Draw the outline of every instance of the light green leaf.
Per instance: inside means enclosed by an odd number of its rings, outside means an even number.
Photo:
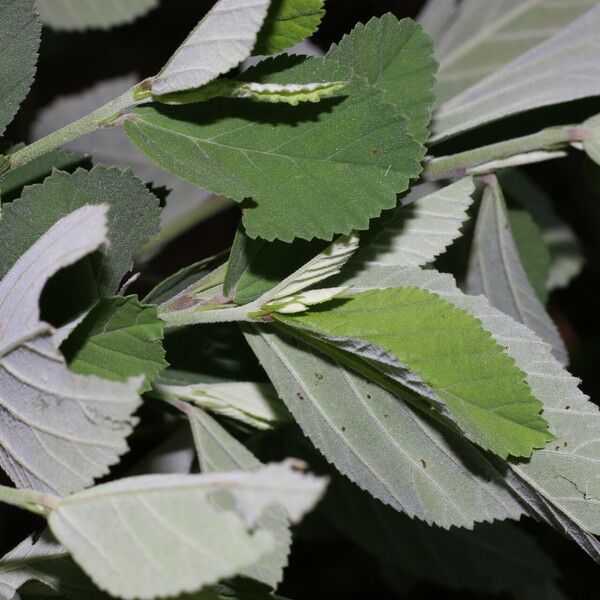
[[[436,185],[427,183],[415,187],[403,200],[403,204],[395,209],[391,215],[386,215],[383,231],[359,250],[356,259],[367,263],[404,266],[420,266],[431,262],[439,255],[457,238],[461,235],[461,227],[469,218],[468,211],[475,188],[472,178],[468,177],[440,189]]]
[[[210,212],[209,206],[226,208],[228,204],[221,199],[215,199],[207,192],[163,170],[141,152],[137,148],[120,128],[105,128],[77,139],[65,145],[68,150],[84,155],[90,155],[94,163],[126,169],[130,168],[142,182],[151,182],[157,186],[164,186],[170,191],[160,216],[161,228],[174,223],[181,223],[181,218],[193,211],[206,210]],[[37,140],[86,115],[133,87],[140,79],[132,75],[128,75],[102,81],[79,93],[60,97],[40,111],[32,126],[33,139]]]
[[[163,322],[158,318],[156,307],[140,304],[135,296],[124,297],[118,296],[100,300],[78,325],[61,346],[61,350],[68,362],[70,370],[83,375],[94,375],[109,380],[124,381],[135,375],[145,375],[145,382],[140,391],[145,392],[151,388],[151,383],[167,365],[161,342],[163,335]]]
[[[367,78],[370,83],[384,92],[384,100],[394,105],[398,112],[409,120],[409,131],[419,142],[424,143],[429,136],[428,127],[435,98],[433,94],[437,64],[433,57],[433,46],[431,41],[418,25],[410,19],[399,20],[389,13],[380,18],[373,18],[366,25],[358,24],[350,34],[344,36],[338,45],[333,45],[327,54],[329,58],[351,67],[356,74]]]
[[[434,120],[435,141],[511,115],[544,106],[600,95],[600,65],[597,54],[597,48],[600,41],[600,6],[595,3],[594,7],[543,43],[531,49],[500,69],[469,88],[441,106]]]
[[[154,79],[152,85],[152,94],[159,95],[172,93],[200,87],[237,66],[250,55],[257,39],[257,35],[266,16],[271,0],[219,0],[202,19]]]
[[[330,239],[337,233],[349,234],[352,229],[366,229],[370,219],[396,204],[396,194],[407,189],[410,179],[420,174],[424,148],[407,133],[407,121],[381,100],[382,93],[356,78],[338,96],[318,103],[294,107],[282,105],[275,110],[270,105],[229,99],[217,99],[203,105],[201,112],[194,106],[172,107],[139,107],[125,124],[126,133],[153,160],[176,175],[240,202],[253,198],[245,204],[243,222],[249,236],[290,241],[297,237]],[[329,59],[284,57],[266,61],[244,73],[244,80],[281,84],[349,80],[349,69]]]
[[[234,472],[197,475],[152,475],[128,478],[101,485],[59,500],[47,519],[54,535],[71,554],[75,560],[100,588],[117,597],[146,599],[192,591],[239,573],[272,551],[275,543],[272,533],[264,527],[257,527],[257,521],[267,507],[279,504],[294,522],[312,508],[324,491],[325,479],[293,471],[289,463],[267,465],[252,473]],[[221,510],[210,498],[217,492],[230,494],[234,500],[234,510]]]
[[[133,258],[137,250],[158,231],[159,209],[158,199],[129,171],[120,171],[99,166],[90,171],[78,170],[72,174],[55,172],[41,184],[27,187],[21,198],[5,206],[0,221],[0,277],[4,275],[22,253],[26,251],[37,239],[64,215],[85,204],[109,203],[108,222],[109,247],[104,251],[92,254],[73,267],[60,273],[52,282],[44,295],[55,303],[49,307],[54,322],[63,322],[71,319],[104,295],[116,293],[123,277],[131,268]]]
[[[504,458],[508,456],[530,456],[534,448],[541,448],[553,437],[548,434],[546,421],[539,415],[543,403],[533,396],[524,380],[525,374],[470,314],[456,308],[436,295],[413,286],[361,293],[334,304],[293,317],[277,315],[277,319],[291,327],[299,327],[310,336],[314,336],[349,353],[363,357],[404,385],[427,398],[438,411],[455,421],[469,439]]]
[[[426,581],[455,590],[467,590],[484,594],[512,593],[555,579],[558,569],[537,544],[533,537],[512,523],[506,522],[483,523],[476,525],[472,531],[454,527],[447,531],[419,522],[387,507],[341,478],[333,478],[322,506],[340,532],[378,558],[393,588],[408,575],[419,581]]]
[[[57,30],[74,31],[80,31],[92,28],[108,29],[112,27],[129,23],[142,16],[158,6],[158,0],[36,0],[37,8],[43,23]]]
[[[260,31],[252,53],[256,55],[266,55],[278,53],[302,41],[313,34],[318,28],[325,13],[324,4],[325,0],[272,0],[264,23]]]
[[[288,335],[277,333],[265,327],[244,325],[246,338],[284,401],[305,433],[313,443],[335,467],[375,497],[399,511],[445,528],[454,525],[471,528],[474,522],[518,517],[523,512],[520,504],[505,487],[495,461],[478,450],[453,428],[442,427],[431,418],[431,411],[422,412],[410,407],[411,391],[399,388],[397,396],[345,368],[338,358],[328,358]]]
[[[6,127],[12,120],[30,88],[33,82],[36,69],[37,53],[40,41],[41,26],[36,15],[34,0],[3,0],[0,6],[0,47],[2,51],[0,58],[0,137],[4,134]]]
[[[39,296],[49,277],[59,270],[76,261],[106,242],[107,205],[91,206],[86,205],[59,220],[19,258],[0,283],[0,320],[3,324],[0,340],[0,388],[4,390],[1,413],[5,423],[0,433],[0,465],[19,487],[30,487],[42,491],[69,493],[90,485],[94,478],[105,474],[127,449],[126,439],[136,421],[132,416],[140,401],[137,391],[141,384],[141,378],[131,379],[126,383],[109,382],[95,377],[83,377],[70,372],[56,346],[50,325],[40,321],[38,305]]]
[[[540,398],[544,403],[543,415],[556,439],[545,448],[534,452],[528,461],[510,461],[504,476],[507,484],[528,507],[531,512],[574,539],[595,561],[600,562],[600,541],[594,536],[600,534],[599,485],[600,477],[596,459],[600,438],[600,411],[578,388],[579,381],[568,373],[562,364],[553,357],[547,344],[539,339],[530,329],[489,305],[484,296],[466,296],[456,286],[451,276],[429,271],[407,268],[374,267],[345,282],[356,291],[397,286],[416,286],[433,292],[459,308],[467,311],[481,321],[482,325],[515,361],[516,365],[526,373],[526,380],[536,398]]]
[[[546,286],[548,290],[566,287],[574,277],[580,273],[583,267],[584,259],[580,243],[577,237],[569,225],[556,214],[549,196],[524,173],[515,169],[502,172],[499,177],[503,190],[527,209],[541,229],[544,241],[550,252],[551,260]]]
[[[466,286],[466,292],[473,295],[484,294],[492,306],[526,325],[552,347],[554,355],[565,365],[568,361],[568,353],[557,329],[539,300],[524,270],[513,238],[501,188],[497,182],[486,186],[480,208],[472,247]]]
[[[600,115],[597,115],[584,122],[583,127],[589,129],[589,132],[583,140],[583,148],[590,158],[600,165]]]
[[[455,10],[451,20],[437,40],[436,52],[440,65],[436,90],[436,94],[440,104],[475,84],[532,48],[540,44],[597,4],[597,0],[585,0],[574,2],[570,0],[496,0],[482,3],[477,0],[466,0]],[[432,12],[436,7],[436,2],[431,2]]]
[[[183,385],[165,383],[159,379],[153,386],[154,394],[162,398],[189,402],[201,408],[226,417],[234,419],[259,429],[268,429],[290,420],[289,416],[271,385],[267,383],[255,382],[228,382],[216,383],[200,382]]]
[[[198,453],[201,470],[206,473],[238,471],[255,472],[263,466],[260,461],[211,417],[203,411],[196,408],[190,408],[188,415]],[[283,569],[287,566],[291,543],[289,524],[284,511],[279,507],[271,507],[260,517],[259,524],[271,532],[275,541],[275,548],[243,573],[243,574],[276,588],[283,578]],[[231,504],[226,497],[219,498],[220,506],[225,509],[231,508]]]

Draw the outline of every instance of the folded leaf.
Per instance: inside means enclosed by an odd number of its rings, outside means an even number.
[[[153,81],[152,93],[158,95],[182,91],[200,87],[237,66],[250,55],[257,39],[257,35],[266,16],[271,0],[218,0],[175,52]]]
[[[139,107],[125,124],[126,133],[146,154],[164,168],[189,181],[240,202],[245,201],[243,222],[249,236],[290,241],[297,237],[331,239],[336,233],[349,234],[352,229],[366,229],[370,219],[396,204],[396,194],[406,190],[410,179],[419,175],[424,149],[407,131],[407,121],[382,100],[382,93],[361,79],[354,79],[333,97],[316,104],[307,103],[297,107],[282,105],[275,109],[270,105],[224,98],[201,104],[178,107]],[[277,84],[346,81],[352,76],[350,70],[332,60],[283,56],[264,62],[243,74],[243,80]]]
[[[589,132],[583,141],[583,147],[590,158],[600,165],[600,115],[597,115],[589,119],[583,124],[583,127],[588,128]]]
[[[547,431],[546,421],[539,415],[543,403],[534,397],[524,380],[525,374],[470,314],[456,308],[436,295],[414,287],[407,287],[365,292],[297,316],[277,315],[277,319],[291,327],[298,327],[330,344],[367,359],[390,376],[429,400],[438,411],[454,420],[469,439],[504,458],[509,455],[530,456],[534,448],[542,448],[552,437]]]
[[[39,318],[38,300],[43,287],[50,276],[84,256],[106,242],[106,205],[90,206],[86,205],[59,220],[19,258],[0,283],[0,320],[4,325],[0,334],[0,387],[4,390],[1,410],[5,425],[0,432],[0,465],[19,487],[30,487],[42,491],[69,493],[90,485],[94,478],[105,474],[127,449],[126,439],[136,421],[132,416],[140,401],[137,391],[142,379],[131,379],[126,383],[109,382],[95,377],[83,377],[70,372],[51,335],[53,329]]]
[[[236,472],[195,475],[152,475],[128,478],[101,485],[57,501],[47,520],[52,532],[84,570],[100,588],[117,597],[146,599],[193,591],[239,573],[272,551],[275,542],[272,533],[263,527],[256,527],[258,519],[266,508],[274,504],[280,505],[294,521],[314,506],[324,490],[326,480],[294,471],[288,463],[268,465],[252,473]],[[231,494],[234,500],[234,511],[220,509],[210,498],[217,492]]]
[[[160,210],[158,200],[131,172],[97,166],[90,172],[80,169],[72,174],[55,172],[41,184],[27,187],[20,199],[4,206],[0,223],[0,277],[4,276],[18,258],[58,220],[80,206],[105,203],[109,205],[108,220],[108,232],[109,246],[102,252],[96,252],[55,277],[45,293],[46,304],[45,308],[55,322],[64,322],[75,317],[102,296],[116,293],[123,277],[131,268],[132,260],[139,247],[157,233]]]
[[[2,51],[0,58],[0,138],[4,133],[7,125],[11,122],[32,84],[35,74],[40,40],[41,26],[37,18],[34,0],[4,0],[0,5],[0,47]]]
[[[140,391],[145,392],[151,388],[150,384],[167,365],[161,342],[163,335],[163,322],[158,318],[156,307],[141,305],[135,296],[125,297],[118,296],[100,300],[78,325],[61,346],[61,350],[68,362],[71,370],[82,375],[95,375],[109,380],[124,381],[135,375],[145,375],[145,381]]]
[[[204,411],[197,408],[190,408],[188,414],[198,454],[201,469],[203,473],[239,471],[253,472],[259,470],[263,465],[259,460]],[[287,566],[291,543],[291,537],[288,521],[282,508],[274,506],[266,510],[259,520],[260,525],[271,532],[275,541],[274,549],[246,570],[243,574],[251,578],[266,583],[275,589],[283,578],[283,569]],[[227,497],[220,497],[219,502],[223,509],[231,509],[231,503]]]
[[[496,71],[531,48],[540,44],[595,5],[597,0],[585,0],[574,2],[570,0],[498,0],[482,3],[477,0],[466,0],[455,10],[450,24],[446,26],[437,40],[436,52],[440,65],[436,89],[436,95],[440,104],[482,80],[486,76]],[[432,10],[442,8],[432,3]]]
[[[325,13],[324,4],[325,0],[272,0],[265,20],[261,29],[258,34],[257,40],[253,50],[253,55],[266,55],[278,53],[302,41],[313,34],[318,28]]]
[[[440,189],[433,184],[422,184],[414,188],[403,200],[403,204],[384,216],[380,234],[375,232],[375,239],[362,244],[355,260],[381,265],[420,266],[431,262],[449,246],[461,233],[461,226],[470,218],[467,212],[472,202],[472,198],[475,188],[472,178],[468,177]],[[374,232],[370,230],[365,237],[373,236]]]
[[[437,113],[434,122],[435,141],[511,115],[544,106],[600,95],[600,65],[597,59],[597,47],[600,40],[600,6],[594,3],[594,7],[543,43],[533,48],[444,104]]]
[[[556,357],[565,364],[568,362],[568,354],[558,330],[538,298],[523,268],[512,234],[502,191],[497,183],[486,186],[478,216],[472,248],[466,287],[466,292],[473,295],[484,294],[492,306],[526,325],[551,346]]]
[[[74,31],[79,31],[91,28],[107,29],[114,26],[126,24],[131,22],[158,6],[158,0],[36,0],[37,8],[43,23],[57,30]]]
[[[401,388],[396,395],[349,370],[339,360],[324,355],[285,333],[275,332],[264,326],[244,325],[246,338],[284,401],[305,433],[313,443],[336,468],[376,498],[399,511],[445,528],[454,525],[471,528],[475,522],[518,517],[522,512],[521,505],[505,487],[497,464],[452,428],[442,427],[431,418],[430,409],[423,412],[414,409],[407,403],[412,400],[410,391]]]
[[[344,36],[338,45],[334,44],[328,52],[327,57],[351,67],[355,74],[364,77],[374,86],[384,91],[384,100],[395,106],[398,112],[409,120],[409,131],[419,142],[424,143],[429,136],[428,127],[435,97],[433,93],[437,64],[433,57],[433,44],[418,24],[410,19],[399,20],[389,13],[379,18],[372,18],[366,25],[358,24],[351,33]]]

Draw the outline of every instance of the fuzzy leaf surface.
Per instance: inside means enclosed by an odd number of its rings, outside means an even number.
[[[70,372],[52,337],[52,328],[40,320],[38,303],[41,292],[48,278],[58,270],[80,259],[106,242],[106,205],[91,206],[86,205],[59,220],[22,255],[0,282],[0,320],[4,325],[0,338],[0,387],[3,391],[0,409],[5,426],[1,432],[0,465],[18,486],[66,494],[90,485],[94,478],[105,474],[127,449],[126,439],[136,421],[132,416],[140,401],[137,391],[141,383],[141,379],[131,379],[125,383],[110,382],[94,377],[84,377]]]
[[[156,307],[140,304],[136,297],[118,297],[102,298],[84,318],[61,346],[61,350],[68,362],[70,370],[83,375],[95,375],[104,379],[123,381],[135,375],[145,375],[144,384],[140,391],[145,392],[151,388],[151,383],[167,365],[162,343],[164,323],[158,317]]]
[[[0,6],[0,47],[3,51],[0,55],[0,138],[4,134],[6,127],[12,120],[33,83],[38,55],[38,49],[40,41],[41,26],[36,15],[34,0],[3,0]]]
[[[157,95],[172,93],[200,87],[232,69],[250,56],[270,4],[270,0],[219,0],[202,19],[153,80],[152,92]]]
[[[529,280],[521,262],[513,237],[501,188],[497,184],[486,186],[478,216],[466,284],[466,292],[473,295],[484,294],[491,305],[526,325],[553,348],[555,356],[563,363],[568,363],[568,353],[556,327],[538,298]]]
[[[377,499],[410,516],[447,528],[453,525],[471,528],[475,522],[517,517],[523,512],[520,505],[505,487],[496,464],[452,428],[441,428],[429,415],[410,406],[411,392],[401,388],[396,395],[349,370],[340,361],[327,356],[283,332],[275,332],[263,326],[244,326],[246,338],[285,403],[309,439],[337,469]]]
[[[408,119],[410,132],[419,142],[424,143],[429,136],[428,127],[435,98],[433,92],[437,68],[437,64],[433,56],[433,44],[418,24],[410,19],[399,20],[389,13],[379,18],[372,18],[366,25],[358,24],[351,33],[344,36],[338,45],[334,44],[328,52],[327,57],[351,67],[356,75],[364,77],[373,85],[383,91],[385,101],[394,105],[398,112]]]
[[[337,233],[349,234],[352,229],[366,229],[370,219],[396,204],[396,194],[406,190],[410,179],[420,174],[424,149],[408,132],[406,120],[382,100],[382,92],[360,79],[354,79],[335,96],[316,104],[304,104],[298,107],[270,105],[226,98],[203,103],[201,112],[194,106],[173,107],[159,106],[138,107],[125,125],[126,133],[146,154],[164,168],[189,181],[240,202],[245,200],[243,222],[249,236],[284,240],[321,238],[330,240]],[[350,70],[330,59],[283,57],[265,61],[244,73],[244,80],[283,84],[349,80]]]
[[[539,415],[542,403],[532,395],[524,380],[525,374],[470,314],[456,308],[436,295],[414,287],[407,287],[365,292],[297,316],[277,318],[291,327],[299,327],[346,351],[363,357],[385,370],[390,369],[401,382],[429,399],[438,410],[455,421],[469,439],[504,458],[508,456],[530,456],[534,449],[543,447],[552,437],[548,434],[546,421]]]
[[[117,597],[146,599],[195,591],[218,580],[236,575],[274,549],[274,537],[263,527],[256,527],[258,520],[268,506],[280,505],[295,521],[313,507],[324,491],[325,479],[295,472],[287,463],[268,465],[254,472],[236,472],[196,475],[152,475],[127,478],[101,485],[60,500],[47,519],[54,535],[72,555],[75,560],[100,588]],[[233,497],[234,511],[220,509],[211,499],[214,494],[226,492]]]
[[[317,30],[325,12],[324,6],[325,0],[271,0],[271,4],[253,50],[253,55],[265,55],[276,54],[301,42],[306,38],[310,36]]]
[[[144,15],[159,5],[158,0],[36,0],[36,5],[43,23],[56,30],[69,31],[80,31],[88,29],[108,29],[112,27],[129,23]]]

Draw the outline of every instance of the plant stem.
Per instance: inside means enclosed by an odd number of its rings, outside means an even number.
[[[30,144],[10,155],[10,170],[17,168],[73,140],[106,127],[122,126],[121,118],[126,109],[149,100],[135,100],[134,93],[138,88],[138,84],[119,97],[112,100],[86,116]]]
[[[0,486],[0,501],[23,509],[42,516],[47,516],[49,512],[57,506],[59,498],[50,494],[35,491],[28,489],[17,489],[6,486]]]
[[[481,147],[452,155],[430,159],[425,166],[423,177],[428,180],[450,179],[465,176],[471,174],[481,174],[486,172],[486,164],[490,163],[488,173],[498,168],[497,162],[514,157],[515,161],[507,161],[501,166],[513,166],[532,162],[530,154],[541,151],[553,151],[585,139],[588,133],[588,129],[582,126],[574,125],[566,125],[545,129],[533,134]],[[541,152],[538,160],[546,160],[553,157]]]
[[[165,323],[167,327],[175,327],[196,324],[202,324],[232,322],[253,321],[251,313],[260,311],[262,303],[255,301],[249,304],[238,306],[231,306],[225,305],[221,308],[214,307],[209,309],[202,310],[194,309],[169,312],[159,312],[159,316]]]

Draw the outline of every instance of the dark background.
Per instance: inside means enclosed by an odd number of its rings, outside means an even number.
[[[58,96],[83,90],[100,80],[134,72],[143,77],[155,74],[212,3],[200,0],[163,0],[160,8],[131,25],[113,29],[107,32],[55,33],[44,28],[37,79],[27,99],[7,134],[13,141],[26,140],[30,124],[38,111]],[[528,172],[552,195],[558,212],[571,224],[581,238],[587,259],[585,270],[567,289],[552,293],[549,310],[562,331],[571,352],[573,373],[582,378],[582,388],[594,398],[600,398],[600,383],[597,366],[600,355],[598,284],[600,233],[600,170],[585,163],[581,153],[575,153],[566,160],[530,168]],[[311,541],[311,535],[305,534],[296,543],[281,593],[295,599],[396,598],[379,576],[377,563],[349,542],[333,536]],[[239,216],[237,209],[231,209],[198,226],[176,241],[146,268],[156,276],[164,276],[194,261],[229,247]],[[534,532],[540,541],[554,557],[562,572],[562,588],[570,598],[589,598],[595,595],[600,583],[600,566],[593,564],[582,551],[546,527],[528,521],[524,526]],[[367,0],[360,2],[329,0],[327,14],[314,41],[324,49],[347,32],[357,23],[390,11],[399,17],[415,17],[423,3],[419,0]],[[38,522],[9,508],[0,513],[4,527],[0,550],[8,550],[23,538],[23,526],[34,527]],[[421,584],[409,596],[418,598],[436,594],[445,598],[484,597],[453,593]],[[579,121],[581,115],[571,115],[572,120]],[[589,181],[595,177],[597,181],[594,187]]]

